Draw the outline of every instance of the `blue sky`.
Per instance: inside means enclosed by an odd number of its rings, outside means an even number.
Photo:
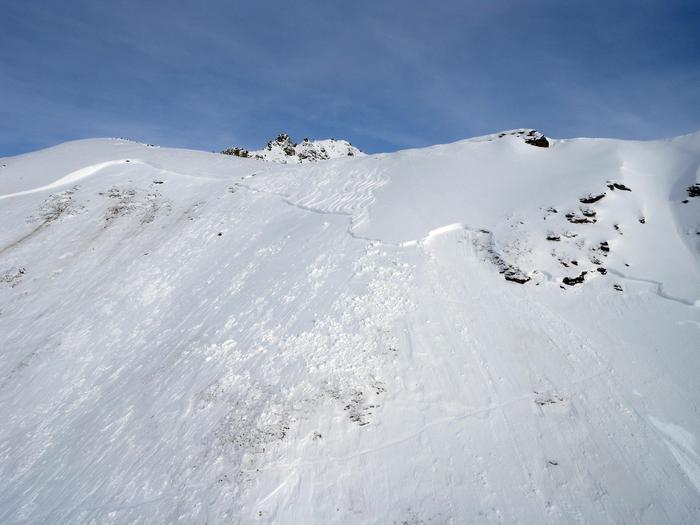
[[[14,155],[76,138],[118,136],[164,145],[217,151],[232,144],[256,149],[282,130],[296,138],[346,138],[367,152],[378,152],[448,142],[504,129],[533,126],[554,137],[597,136],[645,139],[677,135],[700,129],[700,1],[587,2],[554,0],[482,1],[265,1],[37,1],[0,0],[0,156]]]

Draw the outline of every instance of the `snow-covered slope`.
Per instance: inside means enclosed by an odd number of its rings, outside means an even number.
[[[322,140],[310,140],[306,138],[299,144],[293,142],[289,135],[284,133],[279,135],[273,140],[269,141],[264,149],[251,151],[236,147],[226,149],[221,153],[239,157],[256,159],[285,164],[295,164],[313,162],[338,158],[357,156],[364,156],[365,154],[345,140],[328,139]]]
[[[700,510],[700,195],[700,133],[652,143],[593,139],[548,140],[548,147],[533,147],[528,129],[422,149],[291,166],[204,152],[156,148],[121,140],[84,140],[0,161],[0,479],[0,523],[696,523]]]

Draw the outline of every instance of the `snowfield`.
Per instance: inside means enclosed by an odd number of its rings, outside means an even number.
[[[160,148],[118,139],[80,140],[0,162],[0,523],[76,523],[487,524],[694,524],[700,522],[700,195],[700,133],[654,142],[593,139],[549,140],[549,148],[531,145],[516,131],[421,149],[290,165],[195,151]]]

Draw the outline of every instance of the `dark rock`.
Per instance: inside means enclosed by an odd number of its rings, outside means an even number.
[[[281,147],[285,154],[289,156],[294,155],[294,147],[297,145],[292,141],[287,133],[280,133],[274,140],[267,142],[266,149],[269,151],[271,151],[274,145]]]
[[[607,187],[611,190],[615,191],[613,190],[630,191],[631,193],[631,189],[623,184],[614,182],[607,184]]]
[[[249,151],[242,148],[235,147],[233,148],[228,148],[220,152],[222,153],[222,154],[234,156],[238,157],[247,158],[249,157]]]
[[[565,214],[566,219],[571,223],[576,224],[595,223],[596,219],[591,217],[579,216],[572,212],[568,212],[570,213]]]
[[[546,137],[543,136],[536,138],[528,138],[524,140],[527,144],[539,147],[548,148],[549,146],[549,142]]]
[[[502,274],[507,281],[523,284],[531,280],[524,272],[515,266],[507,263],[495,250],[493,246],[492,246],[487,249],[488,256],[490,260],[498,269],[500,274]],[[487,229],[483,231],[488,233]]]
[[[560,241],[560,236],[552,235],[554,234],[550,234],[546,236],[546,240],[551,241]]]
[[[579,201],[584,204],[591,204],[596,202],[600,200],[605,197],[606,193],[604,192],[602,193],[597,195],[593,195],[589,194],[585,197],[580,198]]]
[[[602,241],[599,246],[599,250],[605,252],[609,252],[610,250],[609,246],[607,241]]]
[[[617,291],[623,291],[623,289],[621,285],[616,283],[616,284],[613,285],[613,289]]]
[[[689,197],[699,197],[700,195],[700,183],[696,183],[693,185],[688,187],[687,189],[687,193]]]
[[[607,274],[607,270],[606,269],[602,267],[599,267],[596,269],[600,274],[605,275]]]
[[[563,283],[569,286],[574,286],[574,285],[583,283],[585,279],[585,275],[589,272],[583,271],[579,276],[571,278],[572,277],[564,277],[562,280]]]
[[[639,221],[641,224],[645,224],[645,221],[646,223],[645,217],[641,217],[640,219],[639,217]]]
[[[509,269],[504,272],[504,277],[507,281],[514,282],[519,284],[523,284],[531,280],[530,277],[526,276],[521,272],[513,269]]]
[[[517,129],[499,133],[496,135],[499,139],[508,136],[512,136],[520,138],[526,143],[534,146],[547,148],[549,146],[549,142],[545,136],[540,132],[533,129]]]
[[[585,217],[595,217],[597,213],[594,210],[590,209],[582,209],[581,212]]]
[[[564,402],[564,398],[560,396],[555,394],[551,394],[543,393],[535,391],[536,396],[534,400],[535,404],[541,407],[545,406],[559,403]]]

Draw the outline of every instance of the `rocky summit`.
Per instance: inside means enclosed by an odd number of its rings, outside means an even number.
[[[221,153],[234,156],[262,160],[279,163],[292,164],[306,163],[345,157],[363,156],[363,152],[345,140],[328,139],[322,140],[311,140],[306,138],[300,143],[295,143],[288,134],[282,133],[272,140],[261,150],[251,151],[241,148],[235,147],[225,149]]]

